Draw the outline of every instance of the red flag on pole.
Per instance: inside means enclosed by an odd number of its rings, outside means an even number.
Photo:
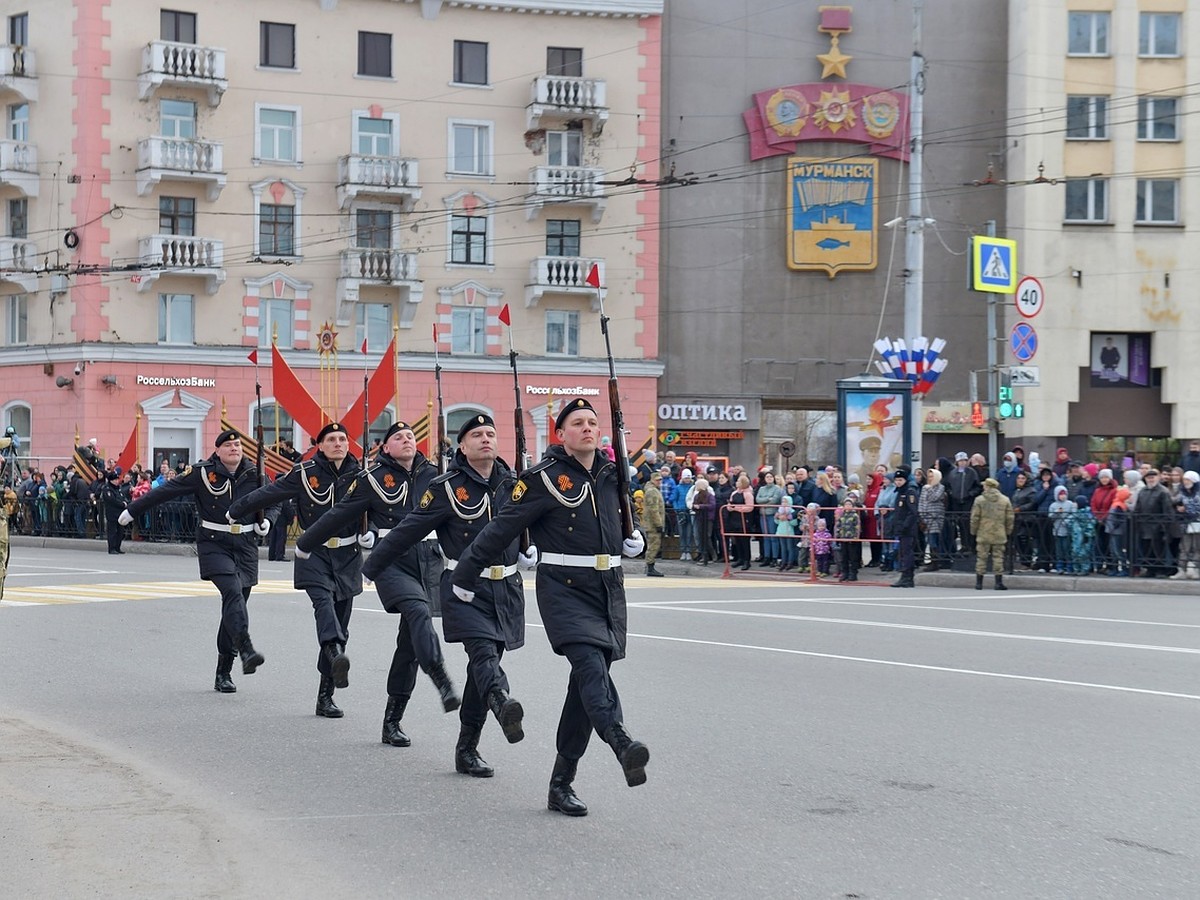
[[[433,341],[435,345],[438,343],[438,328],[435,322],[432,327]]]
[[[395,348],[395,338],[384,352],[381,361],[369,380],[366,399],[368,404],[367,419],[372,422],[378,417],[394,397],[396,390],[396,376],[394,360]],[[363,407],[364,397],[361,393],[340,421],[349,429],[361,422],[364,416]]]
[[[509,306],[506,302],[498,314],[499,321],[508,326],[511,326],[511,320]]]
[[[309,435],[316,436],[328,420],[320,405],[301,383],[276,346],[272,345],[272,371],[273,391],[275,399]]]
[[[137,447],[138,423],[135,419],[135,424],[123,450],[121,452],[117,460],[116,465],[120,468],[122,472],[128,472],[133,465],[137,462]]]
[[[258,355],[257,348],[249,354],[247,358],[253,365],[258,366]]]
[[[593,264],[586,277],[585,282],[594,288],[599,289],[601,285],[600,282],[600,276],[597,264]]]
[[[360,350],[361,354],[367,354],[367,339],[364,337]]]

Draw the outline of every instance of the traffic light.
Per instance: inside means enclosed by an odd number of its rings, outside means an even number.
[[[983,427],[985,421],[982,403],[977,401],[972,403],[971,408],[971,423],[973,427],[978,428]]]
[[[1000,419],[1015,418],[1023,418],[1024,411],[1023,404],[1013,402],[1012,387],[1001,386],[999,389],[999,400],[998,411]]]

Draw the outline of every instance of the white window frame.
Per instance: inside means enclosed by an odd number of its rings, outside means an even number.
[[[197,104],[193,101],[181,100],[174,98],[162,98],[159,105],[159,128],[160,136],[174,140],[196,140],[198,131],[197,110]],[[192,112],[190,118],[174,115],[168,116],[166,112],[167,104],[174,103],[190,105]],[[190,123],[190,134],[179,134],[179,123]],[[175,123],[175,127],[171,134],[166,131],[167,122]]]
[[[1107,132],[1109,96],[1105,95],[1069,95],[1067,99],[1065,139],[1069,141],[1093,141],[1109,139]],[[1071,106],[1073,102],[1085,101],[1084,116],[1086,120],[1086,135],[1071,134]]]
[[[33,405],[23,400],[13,400],[8,402],[3,406],[0,418],[0,434],[6,432],[9,426],[15,427],[13,420],[13,412],[17,410],[24,410],[28,418],[29,427],[28,434],[22,433],[19,429],[15,432],[20,440],[19,459],[28,459],[33,456],[31,438],[33,426]]]
[[[294,347],[295,335],[295,302],[287,298],[267,297],[259,296],[258,321],[258,348],[270,348],[276,328],[279,325],[279,347]],[[286,317],[281,313],[286,312]]]
[[[195,295],[188,294],[159,292],[158,327],[158,333],[165,336],[158,339],[157,343],[161,345],[178,346],[195,346]],[[171,316],[173,304],[169,298],[179,298],[188,297],[188,326],[189,336],[187,340],[171,340],[172,323],[181,313],[177,313],[175,317]]]
[[[1067,55],[1073,57],[1107,57],[1111,55],[1110,47],[1112,34],[1111,21],[1111,14],[1106,11],[1068,11]],[[1089,49],[1085,51],[1078,50],[1072,51],[1070,47],[1071,31],[1071,19],[1077,16],[1087,16],[1090,20],[1090,32]],[[1096,49],[1099,42],[1097,34],[1098,30],[1097,24],[1104,22],[1104,45],[1102,49]]]
[[[451,318],[450,339],[452,355],[465,355],[478,356],[486,354],[487,342],[487,307],[481,306],[455,306],[451,308]],[[466,326],[469,330],[465,337],[471,349],[458,349],[456,345],[460,343],[464,337],[460,329],[460,321],[466,317],[467,321]]]
[[[256,166],[266,162],[292,164],[298,169],[303,167],[301,140],[302,132],[300,106],[269,103],[255,103],[254,155],[251,163]],[[292,135],[294,158],[287,158],[272,156],[264,156],[263,135],[264,126],[262,112],[273,111],[289,113],[293,116]],[[278,126],[269,126],[278,133],[284,129]]]
[[[1180,138],[1180,98],[1173,96],[1143,96],[1138,98],[1137,113],[1137,140],[1143,142],[1178,142]],[[1157,127],[1165,124],[1158,121],[1159,115],[1156,108],[1160,106],[1172,106],[1173,110],[1170,119],[1169,127],[1172,133],[1168,136],[1159,136],[1156,132]]]
[[[260,256],[260,218],[264,192],[274,182],[279,181],[286,185],[292,193],[294,202],[294,217],[293,254],[289,256],[281,256],[274,254],[269,254],[273,259],[277,258],[298,260],[302,258],[302,203],[306,190],[288,179],[284,178],[268,178],[250,185],[253,198],[253,213],[252,230],[253,256]],[[268,197],[268,203],[273,206],[273,201]]]
[[[1178,225],[1182,221],[1180,213],[1181,191],[1181,182],[1177,179],[1137,179],[1135,198],[1136,202],[1135,217],[1135,225]],[[1170,185],[1173,198],[1173,219],[1157,219],[1149,217],[1145,214],[1152,214],[1155,195],[1165,187],[1155,188],[1155,185]]]
[[[4,340],[5,346],[23,346],[29,344],[28,333],[28,325],[29,303],[27,294],[10,294],[5,299],[5,323]]]
[[[488,120],[450,119],[447,125],[447,164],[446,168],[447,178],[482,178],[490,180],[494,178],[494,123]],[[476,157],[482,148],[482,171],[467,170],[455,168],[457,161],[455,135],[455,129],[460,126],[476,129]],[[478,136],[482,133],[482,139]]]
[[[577,168],[582,167],[584,144],[582,131],[576,130],[558,130],[546,132],[546,142],[547,163],[551,166]],[[576,144],[575,150],[576,162],[570,162],[571,156],[571,144]]]
[[[1064,197],[1064,222],[1070,224],[1105,224],[1109,221],[1108,216],[1109,194],[1107,179],[1069,179],[1066,183],[1068,191],[1072,185],[1085,184],[1087,213],[1087,218],[1067,218],[1068,205]],[[1101,201],[1102,209],[1098,216],[1096,211],[1098,190],[1102,194]]]
[[[352,139],[351,154],[359,156],[377,156],[385,158],[400,156],[400,117],[398,113],[383,113],[378,117],[372,116],[369,109],[354,109],[352,113]],[[388,154],[366,154],[361,152],[360,141],[364,135],[360,130],[360,120],[383,121],[389,122],[391,127],[390,139],[392,152]]]
[[[545,352],[547,356],[558,357],[579,357],[580,313],[576,310],[548,309],[545,312],[545,325],[546,333]],[[551,351],[550,330],[553,327],[563,328],[563,351]],[[571,331],[573,327],[574,333],[574,347],[571,346]]]
[[[20,102],[8,105],[7,110],[7,135],[9,140],[24,143],[29,143],[30,115],[30,108],[28,102]]]
[[[1181,50],[1182,36],[1182,16],[1179,12],[1156,11],[1144,11],[1139,13],[1138,52],[1138,58],[1178,58],[1182,55]],[[1168,19],[1173,19],[1175,26],[1175,45],[1172,52],[1160,52],[1155,49],[1156,37],[1159,22]],[[1145,29],[1146,45],[1143,47],[1142,38]]]
[[[446,211],[445,220],[446,261],[445,268],[449,270],[462,268],[477,271],[484,269],[490,272],[494,270],[494,247],[493,212],[497,201],[476,191],[463,190],[442,199]],[[453,260],[453,217],[466,214],[461,209],[461,202],[466,195],[472,195],[477,199],[478,205],[472,215],[486,217],[485,244],[485,263],[458,263]]]
[[[354,349],[361,348],[364,338],[368,341],[368,352],[382,352],[389,344],[393,336],[392,329],[394,315],[392,303],[360,301],[355,306],[354,330],[355,328]],[[373,335],[373,328],[379,328],[379,325],[373,325],[368,319],[367,313],[371,309],[382,309],[387,311],[386,322],[382,327],[383,335]],[[376,342],[382,337],[382,343]]]

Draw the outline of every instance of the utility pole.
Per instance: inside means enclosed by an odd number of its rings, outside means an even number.
[[[987,463],[992,472],[998,468],[999,407],[999,374],[997,354],[998,330],[997,318],[1000,295],[990,291],[987,295],[987,347],[988,423]],[[996,237],[996,220],[987,220],[986,231],[989,237]]]
[[[908,213],[906,224],[905,292],[904,299],[904,338],[909,342],[923,334],[923,267],[925,218],[922,213],[923,177],[923,100],[925,89],[925,61],[922,50],[923,0],[913,0],[913,47],[910,70],[909,95],[909,132],[910,146],[908,192]],[[920,400],[913,398],[912,413],[914,419],[915,451],[919,458],[922,442]]]

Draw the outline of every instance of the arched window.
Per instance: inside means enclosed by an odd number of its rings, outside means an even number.
[[[295,441],[295,424],[293,419],[283,407],[273,402],[264,402],[261,408],[261,422],[263,429],[263,439],[266,447],[272,447],[282,440]],[[256,437],[259,421],[259,411],[256,403],[251,410],[252,437]]]
[[[373,442],[377,440],[382,441],[384,436],[395,420],[395,416],[392,410],[385,408],[375,420],[369,424],[369,432],[368,449]]]
[[[445,432],[447,440],[453,445],[458,432],[464,423],[476,415],[483,414],[491,416],[491,412],[487,409],[468,405],[464,405],[450,408],[446,413],[446,428]]]
[[[16,455],[22,458],[29,458],[31,451],[32,415],[30,406],[22,402],[13,402],[4,407],[2,420],[3,424],[0,433],[7,435],[10,426],[14,431],[20,445],[16,448]]]

